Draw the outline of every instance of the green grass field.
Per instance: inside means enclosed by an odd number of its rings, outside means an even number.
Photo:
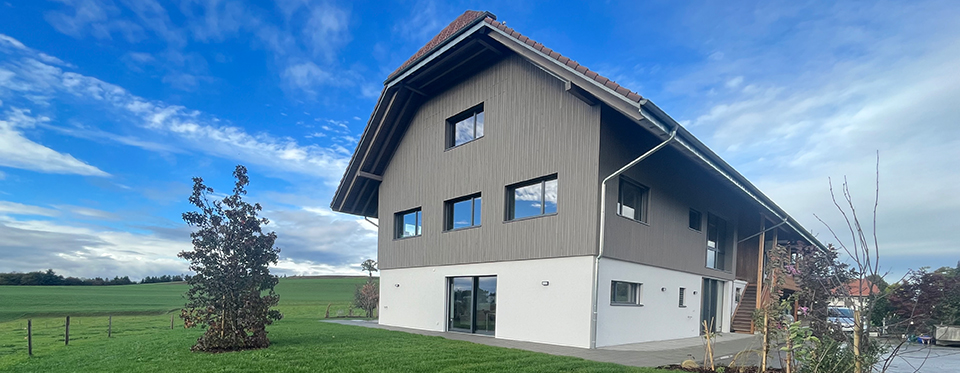
[[[654,369],[636,368],[571,358],[377,329],[339,325],[321,322],[328,305],[343,309],[351,302],[356,284],[364,282],[364,278],[328,278],[324,279],[282,279],[276,290],[281,296],[279,308],[285,318],[268,328],[272,345],[269,349],[218,354],[194,353],[188,349],[203,332],[198,329],[183,329],[177,317],[175,329],[170,330],[170,318],[183,304],[184,284],[155,284],[103,287],[22,287],[0,286],[0,372],[156,372],[179,371],[229,372],[294,371],[364,372],[373,371],[412,372],[479,372],[496,371],[539,372],[575,371],[590,372],[662,372]],[[34,357],[27,357],[26,318],[32,318],[34,327]],[[70,346],[63,346],[63,327],[65,315],[71,315]],[[113,338],[107,338],[107,315],[113,315]]]

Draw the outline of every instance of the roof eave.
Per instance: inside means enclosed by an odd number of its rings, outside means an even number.
[[[427,58],[457,39],[462,35],[471,31],[477,24],[482,22],[486,18],[496,19],[496,15],[488,11],[484,11],[473,20],[453,34],[448,37],[442,42],[432,48],[421,56],[410,63],[406,66],[388,76],[384,83],[385,86],[389,85],[395,78],[403,75],[408,71],[416,67]]]

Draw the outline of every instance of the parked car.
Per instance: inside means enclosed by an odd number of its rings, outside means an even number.
[[[841,328],[842,331],[847,332],[852,332],[854,329],[854,313],[853,309],[844,307],[828,307],[828,314],[827,321]]]

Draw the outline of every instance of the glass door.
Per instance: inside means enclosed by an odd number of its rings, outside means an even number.
[[[496,295],[497,289],[496,276],[484,276],[482,277],[456,277],[448,279],[449,295],[449,311],[448,330],[463,332],[495,335],[496,317]]]
[[[495,333],[496,317],[496,294],[497,280],[494,275],[489,277],[481,277],[477,278],[476,300],[476,318],[474,332],[493,335]]]
[[[458,277],[450,279],[450,296],[449,294],[450,304],[449,308],[450,313],[448,329],[457,331],[472,332],[473,306],[473,277]]]
[[[701,323],[698,327],[702,335],[704,331],[703,322],[707,323],[711,332],[715,332],[719,327],[719,319],[720,302],[722,298],[722,288],[723,284],[718,280],[703,278],[702,288],[701,319]]]

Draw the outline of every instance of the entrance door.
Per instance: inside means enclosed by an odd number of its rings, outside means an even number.
[[[449,311],[448,330],[471,333],[494,334],[496,323],[496,276],[484,276],[482,277],[458,277],[450,278],[448,283],[449,293]]]
[[[720,317],[719,313],[722,296],[722,289],[723,283],[713,279],[703,278],[702,288],[701,315],[701,324],[698,326],[702,335],[704,331],[703,322],[706,322],[709,327],[710,332],[714,332],[718,329]]]

